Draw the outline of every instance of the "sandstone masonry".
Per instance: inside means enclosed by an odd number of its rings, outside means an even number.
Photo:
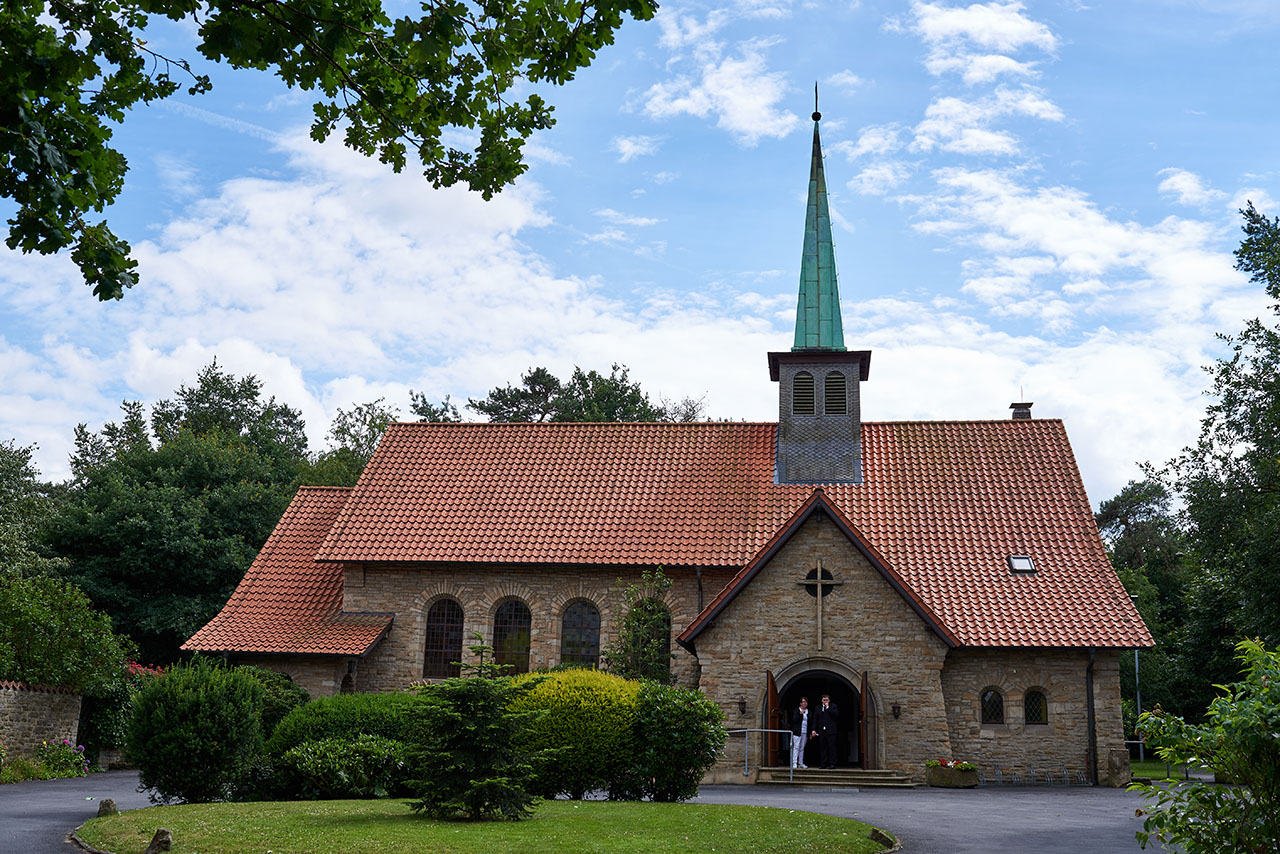
[[[18,682],[2,681],[0,685],[0,738],[8,747],[12,755],[31,757],[41,742],[67,740],[74,744],[77,735],[82,698],[79,694],[62,689],[29,686]]]

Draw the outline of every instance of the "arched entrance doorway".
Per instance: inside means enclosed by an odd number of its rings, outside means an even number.
[[[780,705],[789,719],[790,713],[798,707],[801,696],[808,697],[810,709],[818,707],[824,693],[829,694],[839,713],[839,728],[836,743],[837,767],[865,767],[860,745],[860,735],[863,726],[859,690],[843,676],[829,670],[815,669],[804,671],[791,679],[779,689]],[[805,764],[816,766],[818,762],[818,748],[815,742],[806,746]]]

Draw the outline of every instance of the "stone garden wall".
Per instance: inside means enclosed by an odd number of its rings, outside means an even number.
[[[20,682],[0,681],[0,741],[7,745],[11,755],[31,757],[42,742],[66,739],[74,744],[77,735],[81,705],[81,695],[63,689],[28,686]]]

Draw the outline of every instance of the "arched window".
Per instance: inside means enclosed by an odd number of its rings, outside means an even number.
[[[426,617],[425,644],[423,678],[446,678],[459,676],[459,666],[462,656],[463,626],[463,610],[460,604],[451,599],[440,599],[429,608]]]
[[[504,673],[524,673],[529,671],[530,638],[531,634],[531,612],[525,603],[517,599],[510,599],[502,603],[495,614],[493,640],[495,663],[499,665],[511,665]]]
[[[561,664],[593,668],[598,665],[600,646],[600,629],[601,623],[600,612],[592,603],[578,600],[565,609],[562,620],[561,654]]]
[[[1033,689],[1026,692],[1024,696],[1024,719],[1026,724],[1044,725],[1048,723],[1048,712],[1047,701],[1043,692],[1037,689]]]
[[[815,385],[813,375],[803,371],[796,374],[793,381],[793,415],[812,415],[816,414],[815,403]]]
[[[824,385],[824,415],[847,415],[847,389],[846,378],[841,372],[831,372],[826,375]]]
[[[995,687],[990,687],[983,690],[981,694],[981,723],[986,724],[1004,724],[1004,707],[1003,696]]]

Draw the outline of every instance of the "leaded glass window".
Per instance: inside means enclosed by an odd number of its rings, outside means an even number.
[[[996,688],[986,688],[981,695],[981,723],[986,724],[1004,724],[1004,711],[1003,696]]]
[[[593,604],[583,601],[573,602],[565,611],[562,619],[561,664],[593,668],[598,665],[600,646],[600,631],[601,623],[600,612]]]
[[[1026,724],[1047,724],[1047,702],[1044,694],[1038,690],[1029,690],[1024,697],[1024,716]]]
[[[459,676],[459,665],[462,655],[463,627],[463,610],[460,604],[451,599],[440,599],[427,610],[423,678],[446,678]]]
[[[495,614],[493,641],[495,662],[499,665],[512,665],[503,672],[510,673],[524,673],[529,671],[529,663],[531,628],[531,613],[526,604],[518,599],[509,599],[502,603]]]

